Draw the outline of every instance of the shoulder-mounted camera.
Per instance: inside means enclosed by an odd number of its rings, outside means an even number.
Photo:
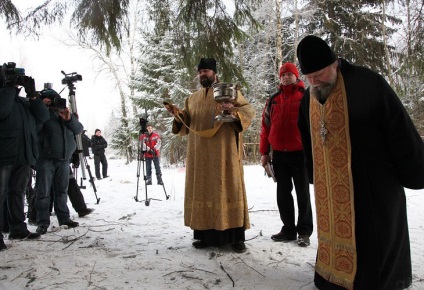
[[[16,63],[12,62],[8,62],[3,64],[1,68],[0,79],[0,87],[8,86],[11,87],[15,87],[16,85],[24,87],[27,94],[31,95],[31,97],[35,95],[35,82],[33,78],[25,75],[25,68],[16,68]]]

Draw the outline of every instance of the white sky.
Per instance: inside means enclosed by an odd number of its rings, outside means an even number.
[[[104,130],[113,109],[117,107],[119,112],[119,97],[118,93],[115,89],[114,84],[104,75],[97,76],[94,69],[91,54],[75,47],[67,47],[57,39],[67,34],[62,28],[45,28],[39,41],[31,39],[24,39],[22,36],[10,35],[5,26],[4,20],[0,18],[0,37],[1,41],[0,50],[0,63],[15,62],[17,67],[25,68],[25,74],[35,79],[37,90],[42,90],[45,82],[53,83],[53,89],[60,93],[65,86],[60,83],[64,77],[61,73],[62,70],[66,73],[76,72],[82,75],[82,81],[75,83],[76,88],[75,92],[77,108],[81,122],[88,131],[89,135],[93,133],[96,128]],[[68,90],[66,87],[60,95],[65,98],[68,98]],[[21,1],[12,1],[17,7],[22,7]],[[24,6],[29,2],[34,6],[37,1],[25,1]],[[65,23],[62,27],[67,28],[69,23]]]

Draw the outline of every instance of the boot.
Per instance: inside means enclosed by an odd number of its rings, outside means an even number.
[[[146,180],[146,185],[152,185],[152,180],[150,176],[148,176]]]
[[[159,185],[163,185],[163,181],[162,180],[161,175],[157,175],[157,184]]]
[[[5,244],[3,239],[0,239],[0,251],[7,250],[7,246]]]
[[[92,208],[85,208],[85,209],[78,211],[78,215],[79,217],[83,217],[88,215],[92,213],[95,210]]]

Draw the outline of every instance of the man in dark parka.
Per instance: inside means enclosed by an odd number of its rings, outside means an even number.
[[[54,190],[54,207],[56,216],[60,226],[65,225],[69,228],[77,227],[80,224],[71,219],[69,209],[67,205],[67,194],[69,182],[69,163],[71,158],[77,147],[75,139],[75,135],[82,133],[83,129],[83,125],[79,122],[76,116],[70,112],[69,108],[55,108],[54,98],[61,98],[58,93],[51,89],[45,89],[39,93],[43,101],[49,109],[50,115],[50,119],[44,123],[39,135],[39,147],[40,155],[36,163],[36,182],[35,189],[36,195],[37,225],[37,233],[45,234],[50,224],[50,204],[51,198],[50,193],[53,186]]]
[[[95,174],[97,179],[100,180],[100,179],[108,177],[107,171],[108,169],[108,165],[107,160],[105,154],[105,148],[107,148],[108,144],[104,137],[102,135],[101,137],[101,132],[100,128],[95,130],[95,135],[92,136],[91,141],[91,145],[93,156],[94,154]],[[101,177],[100,168],[100,164],[102,164],[102,175]]]
[[[0,83],[0,98],[1,102],[0,111],[0,229],[3,230],[3,225],[9,221],[10,230],[9,239],[33,239],[39,237],[39,234],[29,232],[25,223],[24,204],[25,191],[30,177],[31,166],[35,166],[38,155],[38,149],[37,124],[41,124],[49,119],[48,111],[41,100],[34,93],[25,98],[19,96],[19,89],[15,88],[15,83],[10,83],[4,86]],[[8,220],[4,220],[4,206],[6,198],[8,205]],[[6,249],[1,232],[0,233],[0,251]]]
[[[412,284],[411,258],[404,187],[412,189],[424,189],[424,145],[414,125],[398,97],[382,76],[366,68],[353,65],[342,59],[337,59],[329,46],[320,38],[313,36],[306,36],[298,45],[297,54],[302,72],[306,77],[310,85],[302,99],[298,123],[301,134],[310,183],[314,183],[319,243],[315,273],[315,285],[320,289],[404,289]],[[336,235],[326,236],[328,229],[336,228],[333,233],[337,231],[337,218],[341,215],[350,215],[352,232],[346,235],[346,239]],[[353,241],[342,264],[326,255],[333,249],[336,257],[338,250],[346,248],[334,246],[346,240]],[[337,182],[337,176],[343,171],[347,172],[347,194],[332,185],[332,181]],[[342,198],[352,199],[352,206],[339,211],[334,207],[326,207],[328,200],[333,200],[332,205],[341,203]],[[335,144],[346,150],[333,151],[330,146]],[[335,169],[327,165],[339,164],[341,169]],[[336,144],[340,139],[349,141],[345,144]],[[344,264],[345,272],[336,266]],[[339,95],[341,102],[333,102]],[[325,176],[327,181],[321,182],[321,176]]]

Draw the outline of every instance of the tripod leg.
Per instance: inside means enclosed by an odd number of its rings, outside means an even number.
[[[167,195],[164,183],[163,184],[163,179],[161,184],[163,187],[164,192],[166,199],[167,200],[168,200],[170,196],[168,195]]]
[[[141,159],[140,154],[141,154],[139,150],[138,152],[138,154],[137,159],[138,157],[137,163],[138,161],[137,166],[137,181],[136,196],[134,197],[135,201],[139,202],[138,201],[138,197],[139,185],[140,169]]]
[[[146,195],[145,204],[147,206],[149,206],[150,201],[148,197],[147,186],[148,185],[147,178],[145,174],[146,174],[146,170],[145,168],[146,164],[144,159],[144,157],[142,161],[143,163],[143,173],[145,184],[145,197]]]
[[[89,174],[89,182],[92,186],[95,196],[97,204],[99,204],[100,198],[97,197],[97,189],[94,182],[94,179],[91,172],[90,167],[87,160],[85,156],[84,155],[84,160],[85,166]]]

